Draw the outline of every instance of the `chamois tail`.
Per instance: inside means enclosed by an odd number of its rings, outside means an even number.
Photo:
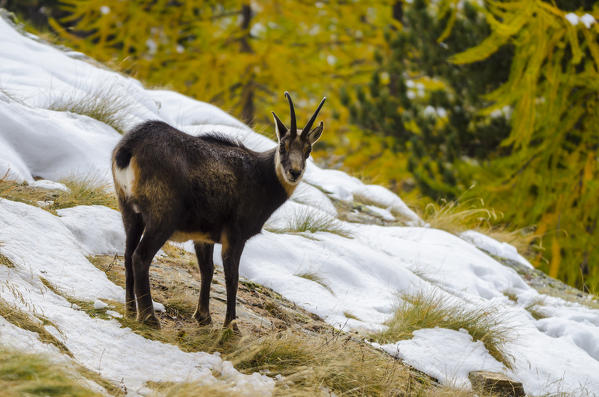
[[[131,149],[125,146],[123,146],[119,148],[115,154],[115,162],[118,168],[123,169],[127,167],[129,165],[132,155]]]

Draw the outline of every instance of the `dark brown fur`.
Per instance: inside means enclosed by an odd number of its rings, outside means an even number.
[[[171,238],[192,239],[194,243],[202,279],[198,307],[194,316],[199,323],[208,324],[211,320],[209,310],[209,292],[214,268],[212,255],[214,243],[221,243],[227,293],[226,326],[235,319],[235,308],[239,261],[246,241],[261,231],[263,225],[273,212],[286,201],[298,182],[312,144],[322,133],[322,123],[307,134],[287,129],[275,116],[279,144],[277,148],[264,152],[255,152],[233,141],[217,135],[194,137],[159,121],[151,121],[140,124],[122,138],[113,151],[113,173],[126,233],[125,265],[126,275],[126,309],[129,316],[137,314],[138,320],[159,327],[153,310],[149,282],[149,268],[152,258],[165,242]],[[116,173],[128,167],[133,171],[134,181],[128,194],[118,181]],[[296,158],[301,151],[301,165],[288,159]],[[294,107],[288,97],[292,113]],[[275,166],[278,159],[281,167]]]

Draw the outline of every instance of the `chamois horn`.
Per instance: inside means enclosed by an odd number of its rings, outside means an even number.
[[[286,91],[285,90],[285,95],[288,100],[289,103],[291,120],[290,126],[290,130],[293,135],[297,134],[297,130],[296,117],[293,103],[291,98],[288,92]]]
[[[307,134],[308,134],[318,114],[326,100],[326,97],[323,97],[323,98],[315,112],[310,119],[302,131],[302,135]]]

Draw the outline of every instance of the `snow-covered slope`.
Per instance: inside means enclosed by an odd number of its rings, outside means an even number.
[[[301,235],[264,232],[247,242],[239,270],[244,277],[273,289],[337,327],[346,329],[383,330],[402,294],[431,293],[470,309],[491,305],[508,318],[516,337],[506,348],[514,360],[513,369],[507,369],[465,331],[426,329],[415,332],[413,338],[380,347],[444,382],[469,387],[468,372],[472,370],[499,370],[522,382],[528,394],[586,390],[599,394],[599,311],[540,294],[526,284],[517,273],[477,248],[527,264],[513,249],[473,232],[459,237],[427,227],[395,194],[380,186],[367,185],[340,171],[322,169],[309,162],[304,181],[291,199],[274,214],[267,224],[276,229],[298,214],[309,212],[326,218],[337,215],[329,197],[350,202],[355,199],[372,204],[380,213],[404,222],[405,228],[342,223],[351,238],[319,231],[310,240]],[[56,326],[46,328],[71,350],[74,360],[112,380],[123,380],[129,391],[142,391],[144,382],[151,380],[225,382],[241,390],[268,394],[274,385],[270,379],[257,374],[250,376],[240,374],[218,356],[202,353],[185,353],[173,346],[146,340],[112,320],[93,319],[41,284],[41,277],[79,300],[124,300],[124,293],[86,259],[86,255],[123,252],[124,238],[118,212],[104,207],[77,207],[59,211],[58,216],[34,207],[0,198],[0,252],[15,264],[14,268],[0,266],[1,298],[24,310],[42,313]],[[235,137],[249,147],[261,151],[275,144],[219,109],[170,91],[145,90],[140,83],[82,60],[81,54],[62,51],[19,33],[12,25],[0,19],[0,175],[32,183],[35,176],[55,181],[65,177],[91,175],[109,182],[109,154],[121,135],[107,124],[79,114],[47,110],[53,97],[83,98],[108,86],[127,102],[127,125],[148,119],[162,119],[193,135],[215,130]],[[29,346],[34,350],[49,350],[33,335],[0,319],[0,343],[15,347]],[[524,308],[542,300],[545,318],[537,320]],[[301,276],[307,274],[318,275],[317,282]],[[215,263],[221,265],[219,248],[215,253]]]

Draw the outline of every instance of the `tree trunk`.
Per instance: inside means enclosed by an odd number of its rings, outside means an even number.
[[[247,71],[249,78],[242,88],[241,97],[241,118],[243,122],[250,126],[253,126],[255,114],[254,93],[254,77],[252,69],[252,65],[249,65]],[[250,25],[252,17],[253,16],[251,6],[247,3],[242,6],[241,14],[242,16],[241,27],[243,34],[240,40],[240,51],[243,53],[253,53],[250,43]]]
[[[403,1],[399,0],[394,3],[392,7],[392,13],[393,19],[394,19],[402,23],[403,23],[403,14],[404,16],[403,7]]]

